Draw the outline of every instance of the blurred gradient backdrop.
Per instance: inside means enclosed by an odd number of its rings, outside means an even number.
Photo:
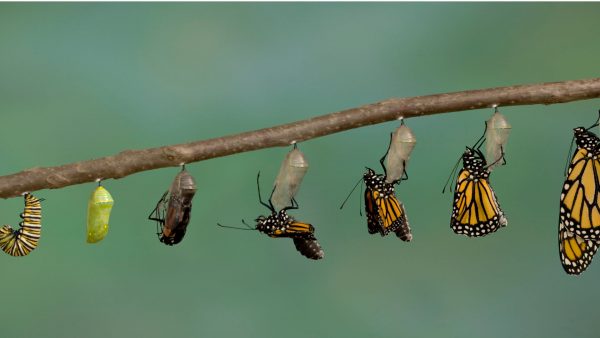
[[[419,140],[408,168],[411,179],[401,185],[397,194],[404,201],[415,238],[412,243],[367,234],[365,217],[359,216],[357,191],[343,211],[338,207],[367,165],[376,168],[397,122],[362,128],[305,142],[299,145],[312,164],[297,198],[302,208],[292,214],[314,224],[327,256],[321,261],[309,261],[297,253],[290,240],[268,238],[262,234],[217,228],[216,221],[234,226],[268,211],[257,202],[255,176],[260,169],[265,187],[271,186],[287,148],[266,149],[188,165],[199,186],[187,235],[181,244],[170,248],[157,241],[154,224],[146,218],[179,169],[153,170],[104,183],[115,199],[108,237],[97,245],[85,244],[86,205],[94,183],[36,192],[44,201],[43,235],[38,249],[23,259],[0,254],[3,288],[0,337],[392,337],[597,337],[600,329],[596,310],[600,303],[600,262],[593,263],[581,277],[566,276],[559,262],[557,244],[558,201],[573,127],[592,124],[598,113],[600,99],[548,106],[509,107],[502,110],[514,127],[507,149],[508,165],[495,171],[491,178],[510,225],[488,237],[471,239],[453,234],[449,226],[451,194],[441,195],[443,184],[464,147],[478,138],[491,109],[415,118],[407,121]],[[508,85],[600,77],[600,4],[391,3],[387,4],[306,3],[166,4],[5,4],[0,5],[0,57],[1,175],[37,166],[52,166],[114,154],[125,149],[139,149],[222,136],[303,119],[384,99]],[[18,198],[0,202],[1,222],[16,226],[24,203]]]

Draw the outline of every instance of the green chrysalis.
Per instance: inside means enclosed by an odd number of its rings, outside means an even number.
[[[110,213],[114,203],[113,199],[109,192],[102,186],[98,186],[93,192],[88,203],[87,226],[87,243],[96,243],[102,240],[108,232],[108,228]]]

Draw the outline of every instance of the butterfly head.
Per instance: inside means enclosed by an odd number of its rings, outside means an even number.
[[[367,170],[363,175],[363,179],[365,183],[368,188],[380,187],[383,184],[384,180],[383,175],[380,175],[376,174],[374,170],[370,168],[366,168]]]

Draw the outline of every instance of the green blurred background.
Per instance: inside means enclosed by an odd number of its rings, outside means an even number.
[[[234,226],[268,211],[257,202],[255,176],[260,169],[265,187],[272,183],[287,148],[267,149],[189,165],[199,187],[187,236],[181,244],[170,248],[157,241],[154,224],[146,218],[179,169],[160,169],[104,182],[116,201],[107,238],[98,245],[85,244],[85,208],[94,183],[38,192],[45,200],[43,236],[38,249],[25,259],[0,255],[3,287],[0,337],[229,337],[296,337],[319,336],[360,337],[598,337],[600,263],[596,262],[580,277],[566,276],[559,262],[557,248],[558,200],[573,127],[594,122],[600,99],[557,105],[501,108],[514,127],[507,149],[508,165],[495,171],[491,178],[510,225],[487,238],[471,239],[455,235],[449,227],[451,195],[439,193],[460,152],[480,135],[491,109],[410,119],[408,123],[419,139],[408,170],[412,177],[400,187],[398,194],[405,203],[415,239],[412,243],[367,234],[365,218],[358,215],[358,192],[351,199],[348,207],[340,211],[339,205],[367,165],[376,168],[396,122],[358,129],[305,142],[299,145],[312,164],[297,198],[302,208],[293,215],[314,224],[327,258],[312,262],[297,254],[290,240],[272,240],[261,234],[217,228],[216,221]],[[0,58],[1,174],[8,174],[36,166],[52,166],[114,154],[125,149],[139,149],[215,137],[295,121],[384,99],[507,85],[599,77],[600,4],[250,4],[0,4]],[[16,225],[23,201],[17,198],[0,202],[1,222]]]

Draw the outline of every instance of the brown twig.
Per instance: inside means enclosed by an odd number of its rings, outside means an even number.
[[[13,174],[0,177],[0,197],[5,198],[17,196],[23,193],[47,188],[54,189],[101,179],[120,178],[142,171],[174,166],[265,148],[288,145],[293,141],[302,141],[351,129],[393,120],[402,117],[406,118],[450,112],[502,106],[542,104],[554,104],[600,97],[600,78],[505,87],[440,94],[406,98],[394,98],[309,119],[268,128],[217,138],[181,144],[141,150],[126,150],[115,155],[97,159],[78,162],[54,167],[32,168]]]

